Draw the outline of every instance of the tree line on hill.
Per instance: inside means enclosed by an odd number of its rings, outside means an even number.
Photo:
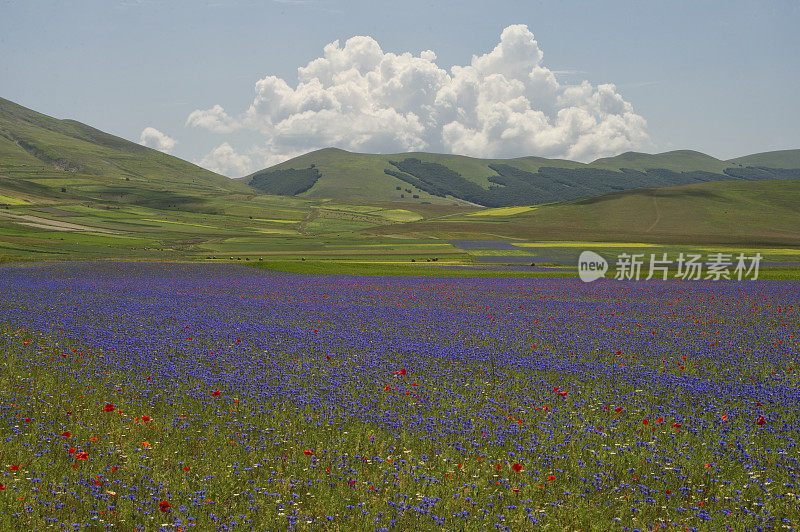
[[[618,171],[593,168],[570,168],[542,167],[536,172],[525,171],[506,164],[492,164],[488,166],[498,174],[486,177],[491,184],[487,189],[464,178],[460,174],[441,164],[421,161],[415,158],[408,158],[401,161],[389,161],[398,170],[386,169],[385,173],[402,180],[432,195],[442,197],[451,196],[489,207],[538,204],[555,202],[592,196],[625,190],[727,180],[767,180],[800,178],[800,169],[776,169],[761,167],[728,168],[724,174],[703,171],[678,172],[666,169],[651,169],[644,171],[625,169]]]
[[[800,178],[800,169],[779,169],[763,167],[730,167],[719,173],[704,171],[676,171],[665,169],[649,169],[645,171],[625,169],[619,171],[589,167],[575,168],[541,167],[535,172],[526,171],[507,164],[490,164],[489,168],[497,174],[486,177],[490,184],[487,189],[465,178],[457,172],[439,163],[424,162],[416,158],[407,158],[400,161],[389,161],[392,167],[384,170],[386,174],[401,180],[415,188],[437,197],[454,197],[488,207],[495,207],[549,203],[600,195],[625,190],[728,180],[767,180]],[[309,190],[324,176],[313,163],[309,168],[295,169],[263,170],[252,175],[250,185],[269,194],[296,196]]]

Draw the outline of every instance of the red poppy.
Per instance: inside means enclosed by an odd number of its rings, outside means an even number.
[[[25,418],[23,421],[26,423],[30,423],[31,422],[31,418]]]
[[[182,469],[185,471],[189,471],[190,469],[191,468],[187,466]]]
[[[67,438],[71,437],[71,433],[67,431],[66,431],[62,433],[61,437],[66,438]]]
[[[114,405],[110,404],[106,404],[104,408],[104,411],[107,412],[111,412],[115,410],[115,409]]]
[[[659,424],[664,422],[664,418],[663,417],[659,417],[656,422]]]
[[[0,490],[5,490],[6,486],[2,483],[0,483]]]
[[[78,460],[87,460],[88,458],[88,452],[78,452],[75,457],[77,461]]]
[[[498,471],[500,471],[502,467],[502,465],[501,464],[497,464],[493,467]]]
[[[142,416],[142,418],[141,418],[143,422],[147,422],[151,421],[151,418],[148,416]]]
[[[219,390],[214,390],[216,391],[212,392],[211,396],[215,397],[220,395],[221,393],[221,391]]]
[[[406,375],[407,374],[407,370],[404,368],[403,368],[399,370],[399,374],[402,376]]]
[[[725,420],[726,422],[728,418],[727,414],[723,414],[725,415],[722,415],[720,419],[724,422]]]
[[[114,466],[110,468],[110,472],[114,472],[118,470],[118,467],[116,466]]]
[[[170,503],[167,501],[161,501],[159,504],[159,508],[161,512],[166,513],[170,510]]]
[[[765,419],[763,416],[759,416],[759,417],[757,420],[756,424],[760,426],[765,424]]]
[[[72,447],[68,449],[68,453],[73,454],[77,452],[77,449],[73,447]]]
[[[10,467],[11,471],[15,471],[19,469],[19,466],[17,465],[13,465],[11,466]]]
[[[550,475],[549,477],[548,475],[547,481],[552,481],[556,479],[556,477],[552,475]]]
[[[624,407],[617,407],[614,409],[616,413],[618,413],[622,412],[623,408]]]
[[[704,468],[710,468],[711,466],[711,464],[710,463],[706,463],[705,465],[704,463]]]
[[[647,418],[644,418],[642,421],[643,424],[646,425],[650,422],[649,421]]]
[[[567,391],[563,391],[559,392],[559,395],[563,397],[565,397],[569,394],[568,393]]]
[[[681,424],[676,422],[676,423],[673,424],[673,427],[676,428],[681,428],[682,426]]]
[[[304,455],[311,456],[314,454],[312,450],[306,449],[308,450],[304,450],[303,453]]]
[[[515,463],[512,465],[512,469],[516,472],[520,472],[523,468],[520,463]]]

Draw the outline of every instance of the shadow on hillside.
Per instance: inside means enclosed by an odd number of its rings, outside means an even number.
[[[105,187],[100,191],[94,194],[102,200],[135,205],[164,210],[170,209],[209,214],[219,214],[219,210],[207,205],[207,200],[201,197],[179,194],[174,192],[139,188],[117,187]]]

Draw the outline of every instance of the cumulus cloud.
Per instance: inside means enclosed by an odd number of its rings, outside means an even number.
[[[236,129],[235,121],[228,115],[220,105],[214,105],[211,109],[203,110],[196,110],[191,113],[187,119],[186,125],[204,128],[219,133],[229,133]]]
[[[141,132],[139,144],[167,153],[171,153],[177,141],[155,128],[151,127],[147,127]]]
[[[543,51],[526,25],[512,25],[503,30],[498,44],[488,53],[473,56],[469,64],[445,69],[436,64],[436,54],[428,49],[419,54],[386,52],[369,36],[353,36],[342,45],[337,40],[324,47],[322,56],[299,68],[296,86],[277,76],[266,76],[255,84],[255,96],[247,110],[232,117],[219,105],[190,113],[186,124],[224,134],[239,130],[257,133],[264,139],[250,150],[259,163],[278,162],[293,155],[321,147],[334,146],[354,151],[377,152],[427,151],[456,153],[481,157],[509,157],[529,155],[570,158],[585,161],[641,146],[647,141],[646,122],[618,92],[613,84],[562,84],[543,62]]]
[[[224,142],[198,161],[199,165],[210,170],[229,177],[240,177],[249,173],[252,167],[251,158],[247,155],[237,153],[229,143]]]

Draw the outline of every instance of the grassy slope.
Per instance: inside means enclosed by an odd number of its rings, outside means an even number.
[[[568,240],[681,243],[707,243],[800,245],[800,215],[797,210],[800,200],[800,180],[758,182],[731,181],[628,191],[568,202],[539,206],[532,210],[509,216],[452,216],[383,229],[383,233],[399,230],[425,232],[441,237],[492,235],[532,240]]]
[[[692,150],[678,150],[657,154],[650,154],[635,152],[627,152],[614,157],[604,158],[593,161],[589,166],[611,170],[628,169],[644,171],[650,169],[666,169],[676,171],[692,171],[699,170],[720,173],[730,165],[711,156]]]
[[[405,200],[411,200],[410,195],[404,191],[411,188],[408,183],[384,173],[384,169],[396,170],[389,162],[411,157],[444,165],[459,173],[465,178],[487,188],[490,184],[486,177],[498,174],[489,168],[489,164],[510,164],[522,170],[534,172],[541,166],[551,166],[573,168],[586,166],[579,162],[535,157],[525,157],[513,159],[482,159],[458,155],[417,152],[394,154],[361,154],[333,148],[328,148],[303,155],[272,167],[273,169],[306,168],[314,163],[324,177],[301,197],[318,198],[343,197],[360,200],[401,201],[400,195],[405,194]],[[437,204],[469,204],[464,201],[453,198],[441,198],[414,190],[420,197],[418,201],[425,201]],[[247,183],[249,176],[242,179]]]
[[[744,166],[761,166],[773,168],[800,168],[800,150],[796,149],[794,150],[783,150],[753,154],[729,160],[728,163],[740,164]]]
[[[63,186],[70,193],[93,196],[101,192],[109,194],[108,187],[118,187],[118,197],[133,189],[155,191],[169,191],[186,195],[211,195],[220,192],[252,192],[249,188],[240,183],[177,158],[106,133],[76,121],[55,119],[0,98],[0,176],[42,184],[53,194],[59,195]]]

